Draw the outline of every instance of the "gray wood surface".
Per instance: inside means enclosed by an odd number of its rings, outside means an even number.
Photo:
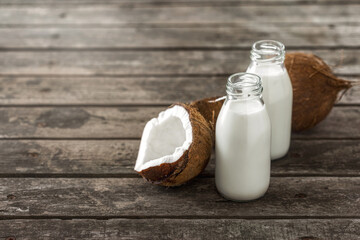
[[[289,219],[279,220],[275,219],[265,220],[221,219],[168,219],[120,219],[98,220],[89,219],[73,220],[61,220],[57,219],[47,220],[10,220],[2,221],[0,227],[0,237],[9,236],[17,236],[17,239],[122,239],[195,239],[212,239],[216,240],[221,239],[238,238],[245,239],[272,239],[276,240],[301,239],[337,239],[341,240],[358,239],[358,230],[360,223],[359,219],[335,219],[331,220],[317,219]],[[34,231],[34,229],[41,229],[41,231]]]
[[[105,24],[128,25],[141,24],[139,25],[158,24],[212,24],[216,23],[229,24],[239,24],[253,20],[259,23],[295,24],[312,23],[359,23],[360,19],[358,13],[360,10],[360,5],[356,4],[342,4],[339,12],[339,5],[329,5],[325,7],[322,5],[309,5],[305,4],[300,7],[296,5],[286,5],[264,6],[258,4],[250,6],[183,6],[178,7],[168,6],[136,7],[118,7],[111,5],[61,5],[54,8],[50,6],[2,6],[0,10],[0,21],[1,25],[44,25],[52,24],[69,25],[101,25]]]
[[[133,75],[151,76],[164,75],[208,75],[221,74],[226,76],[236,72],[245,71],[250,62],[249,55],[249,50],[207,51],[194,50],[190,51],[182,50],[172,51],[160,50],[146,51],[145,54],[141,51],[116,51],[112,50],[106,51],[30,51],[6,51],[1,53],[0,58],[0,75],[120,75],[124,76]],[[359,59],[360,50],[351,50],[314,50],[312,52],[320,56],[331,66],[338,66],[334,69],[336,73],[349,75],[360,74]]]
[[[265,4],[277,5],[292,4],[338,4],[359,4],[359,0],[348,0],[344,1],[334,0],[175,0],[177,1],[171,0],[103,0],[99,3],[99,1],[93,0],[0,0],[0,4],[11,5],[30,5],[53,4],[77,4],[101,4],[99,5],[108,4],[116,4],[121,6],[138,5],[143,6],[144,4],[152,6],[160,5],[186,5],[197,4],[214,6],[216,5],[233,4],[256,5],[260,3]]]
[[[0,107],[0,138],[92,138],[96,139],[103,138],[140,138],[145,124],[152,118],[157,117],[158,113],[166,109],[166,107],[35,107]],[[360,138],[360,120],[359,116],[360,110],[357,106],[340,106],[334,108],[327,118],[316,127],[307,131],[292,134],[294,139],[309,139],[324,138],[339,139],[343,138],[354,139]]]
[[[139,175],[133,170],[137,156],[139,144],[139,140],[35,140],[14,140],[10,141],[2,140],[0,144],[0,176],[7,176],[11,177],[20,176],[56,176],[71,176],[100,177],[104,176],[109,177],[135,177]],[[290,149],[289,154],[283,159],[272,162],[272,176],[360,176],[359,167],[360,169],[360,140],[293,140]],[[215,159],[213,155],[209,164],[205,170],[201,175],[203,177],[214,177]]]
[[[140,178],[8,178],[2,179],[2,186],[0,192],[4,199],[0,203],[0,209],[3,217],[49,217],[54,218],[64,216],[68,218],[77,217],[95,218],[100,217],[164,217],[181,218],[185,217],[202,218],[207,216],[213,218],[275,218],[310,218],[343,217],[360,218],[360,177],[314,177],[310,178],[298,177],[273,177],[268,190],[264,197],[256,201],[241,203],[227,201],[216,192],[214,178],[199,178],[180,188],[167,188],[151,185]]]
[[[299,48],[299,46],[308,48],[325,47],[356,47],[360,46],[360,26],[356,25],[336,23],[332,24],[312,23],[301,25],[263,24],[257,24],[253,22],[246,22],[237,26],[229,26],[225,25],[213,26],[176,26],[169,27],[163,26],[141,27],[112,27],[110,26],[101,28],[97,27],[87,28],[76,27],[62,28],[57,27],[15,28],[0,28],[0,48],[19,49],[36,49],[59,48],[84,49],[89,48],[105,49],[112,48],[205,48],[213,49],[216,48],[250,48],[254,41],[261,39],[280,39],[286,45],[287,49]]]
[[[96,105],[155,105],[159,104],[164,106],[169,105],[175,102],[188,102],[208,96],[223,96],[225,93],[226,76],[216,77],[172,77],[168,76],[158,77],[53,77],[25,77],[8,76],[4,77],[0,77],[0,105]],[[360,86],[355,86],[346,92],[341,99],[338,104],[342,105],[353,104],[360,104]],[[343,77],[346,79],[356,81],[357,77]]]
[[[149,185],[133,171],[141,134],[145,123],[174,101],[185,102],[204,97],[223,94],[226,77],[231,73],[245,70],[249,62],[249,46],[256,40],[271,38],[284,42],[290,51],[303,50],[314,52],[335,68],[335,72],[346,78],[358,81],[360,74],[359,60],[360,34],[360,1],[318,0],[181,0],[177,1],[167,0],[0,0],[0,196],[0,238],[34,239],[204,239],[303,239],[360,239],[360,167],[359,163],[360,155],[360,87],[355,87],[347,92],[326,120],[310,131],[294,134],[288,157],[272,162],[271,186],[265,197],[257,201],[239,204],[225,200],[216,191],[214,180],[214,156],[202,175],[184,186],[172,189]]]

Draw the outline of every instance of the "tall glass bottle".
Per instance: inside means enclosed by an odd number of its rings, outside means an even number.
[[[216,125],[216,167],[215,174],[216,186],[218,190],[225,198],[236,201],[247,201],[256,199],[264,195],[268,188],[270,179],[270,121],[261,95],[262,91],[261,78],[254,74],[244,73],[238,73],[229,77],[227,83],[226,88],[227,96],[219,114]]]
[[[263,95],[270,119],[271,125],[271,158],[272,160],[280,158],[286,155],[289,149],[291,133],[291,125],[292,107],[293,93],[290,78],[284,65],[285,53],[285,46],[280,42],[269,40],[262,40],[254,43],[250,54],[251,62],[246,72],[257,74],[261,77],[263,84]]]

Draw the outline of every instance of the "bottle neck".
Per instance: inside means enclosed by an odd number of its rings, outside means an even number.
[[[262,90],[263,90],[262,85],[261,78],[257,75],[250,73],[238,73],[231,75],[228,79],[226,87],[227,97],[228,100],[241,99],[243,100],[255,98],[261,98]]]
[[[252,49],[250,53],[250,57],[253,63],[257,65],[282,64],[284,63],[285,55],[285,45],[277,41],[269,40],[263,40],[261,41],[255,42],[252,47]]]

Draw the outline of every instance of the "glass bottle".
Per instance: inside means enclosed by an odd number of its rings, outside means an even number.
[[[291,134],[291,124],[292,108],[293,92],[290,78],[284,65],[285,53],[285,46],[279,42],[271,40],[263,40],[254,43],[250,54],[251,62],[246,72],[257,74],[261,77],[263,85],[263,95],[270,119],[271,125],[271,158],[272,160],[280,158],[286,155],[289,149]]]
[[[246,73],[237,73],[229,77],[227,83],[226,88],[227,96],[219,114],[216,125],[216,163],[215,176],[216,186],[221,195],[230,200],[239,201],[247,201],[256,199],[264,195],[268,188],[270,179],[270,165],[271,161],[270,156],[270,122],[262,96],[262,86],[260,77],[254,74]]]

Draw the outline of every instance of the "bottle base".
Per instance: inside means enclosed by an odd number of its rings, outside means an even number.
[[[266,193],[263,194],[258,197],[254,198],[255,199],[241,200],[232,198],[227,196],[219,191],[217,191],[223,198],[230,201],[243,203],[250,202],[258,200],[263,197],[264,197],[264,196]]]
[[[281,157],[273,157],[275,158],[271,157],[271,161],[274,161],[283,159],[287,157],[289,153],[289,152],[284,153],[286,154],[279,156]]]

